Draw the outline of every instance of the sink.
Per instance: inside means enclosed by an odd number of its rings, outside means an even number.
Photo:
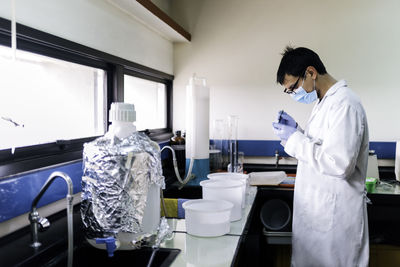
[[[113,257],[108,257],[106,250],[97,249],[93,247],[84,240],[78,247],[74,246],[73,266],[148,266],[149,261],[153,252],[152,248],[145,247],[137,250],[116,250]],[[51,266],[56,267],[67,266],[67,258],[68,254],[66,249],[60,252],[54,251],[46,255],[46,257],[37,257],[28,262],[26,266]],[[151,266],[170,266],[171,264],[180,252],[181,251],[178,249],[159,248],[156,252]]]
[[[31,239],[29,226],[1,239],[0,244],[0,266],[4,267],[11,266],[56,266],[67,266],[67,260],[68,254],[67,245],[68,241],[66,228],[67,222],[65,211],[49,217],[52,224],[48,231],[39,233],[39,237],[42,243],[42,247],[35,249],[29,246]],[[76,205],[74,209],[74,243],[73,266],[124,266],[130,264],[130,266],[147,266],[152,254],[152,248],[143,248],[136,250],[116,250],[113,257],[109,258],[106,251],[92,247],[86,240],[83,234],[80,213],[80,206]],[[170,266],[180,252],[179,249],[160,248],[155,254],[152,266]]]

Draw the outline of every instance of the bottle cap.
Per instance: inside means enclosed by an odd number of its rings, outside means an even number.
[[[127,122],[135,122],[136,120],[136,113],[135,109],[134,104],[125,103],[119,102],[115,102],[111,104],[111,107],[109,113],[109,121],[112,122],[116,121]]]

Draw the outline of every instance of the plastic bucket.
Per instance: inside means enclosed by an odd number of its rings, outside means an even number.
[[[232,252],[235,251],[237,243],[235,242],[223,242],[222,245],[213,238],[199,238],[193,235],[187,234],[185,240],[185,252],[184,256],[187,263],[182,266],[189,267],[194,267],[198,266],[205,267],[231,266],[232,258]]]
[[[215,180],[209,180],[201,181],[200,184],[202,187],[202,193],[203,199],[220,200],[225,200],[230,202],[234,205],[232,210],[231,217],[231,221],[236,221],[241,219],[242,215],[243,181],[236,181],[228,179],[226,180],[221,180],[217,179]]]
[[[183,203],[182,206],[185,210],[185,219],[186,229],[187,233],[197,236],[208,237],[220,236],[225,234],[230,231],[230,217],[233,204],[227,201],[221,200],[213,200],[200,199],[196,200],[190,200]]]
[[[242,190],[242,202],[241,207],[244,208],[245,206],[246,195],[248,183],[248,176],[247,174],[235,173],[231,173],[227,172],[229,173],[218,173],[208,174],[207,177],[211,180],[231,180],[240,181],[243,183]]]

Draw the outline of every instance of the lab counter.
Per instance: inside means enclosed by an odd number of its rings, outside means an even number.
[[[221,237],[207,238],[196,237],[186,233],[184,220],[169,219],[170,224],[174,230],[174,238],[166,242],[163,246],[167,248],[180,248],[181,252],[171,266],[251,266],[275,266],[277,258],[288,265],[290,261],[290,244],[282,245],[280,249],[267,244],[264,227],[260,219],[260,211],[263,203],[269,199],[278,198],[287,202],[292,210],[293,194],[293,188],[277,187],[267,187],[251,187],[251,192],[247,197],[242,219],[237,222],[232,222],[230,233]],[[392,180],[381,182],[376,188],[374,192],[367,194],[372,204],[368,205],[369,225],[372,261],[382,263],[377,254],[392,256],[390,255],[400,244],[400,233],[397,229],[400,224],[400,185]],[[384,251],[386,245],[395,245]],[[286,231],[291,232],[291,226]],[[379,264],[374,264],[370,266],[379,266]]]
[[[289,266],[291,250],[290,242],[291,236],[291,226],[281,232],[280,231],[269,235],[266,230],[260,219],[260,214],[263,204],[272,199],[280,199],[286,202],[292,210],[294,188],[259,186],[257,194],[247,224],[244,231],[246,234],[241,236],[233,266],[245,266],[249,262],[253,262],[252,266],[277,266],[277,260],[281,266]],[[393,180],[382,181],[377,186],[373,192],[366,194],[371,201],[371,203],[367,205],[371,256],[371,266],[400,266],[400,226],[400,184]]]
[[[231,223],[231,228],[228,234],[218,237],[198,237],[190,235],[186,231],[184,219],[168,219],[168,223],[173,231],[172,239],[165,241],[161,247],[168,257],[167,250],[171,250],[174,254],[173,259],[165,266],[251,266],[272,266],[271,262],[279,252],[269,245],[263,232],[264,228],[260,219],[260,210],[265,201],[272,198],[282,198],[290,204],[293,200],[293,189],[276,187],[250,187],[246,199],[246,203],[241,220]],[[383,181],[376,188],[374,192],[367,194],[372,203],[368,207],[371,253],[391,256],[382,252],[382,246],[375,250],[374,245],[392,246],[388,250],[399,253],[400,237],[400,185],[392,181],[387,182]],[[33,251],[29,246],[30,240],[30,231],[28,227],[0,239],[0,266],[33,266],[28,264],[35,258],[44,258],[50,253],[56,254],[60,251],[66,251],[66,242],[67,238],[66,227],[66,218],[65,212],[58,215],[52,219],[52,225],[47,232],[39,233],[39,240],[45,245],[37,251]],[[79,206],[75,206],[74,216],[74,233],[79,236]],[[290,257],[290,243],[285,255]],[[81,240],[75,238],[74,243],[79,243]],[[292,232],[290,227],[287,231]]]
[[[381,180],[376,187],[370,194],[371,195],[378,195],[376,194],[383,195],[400,195],[400,183],[393,179],[389,180]]]
[[[257,187],[250,187],[246,195],[246,204],[242,211],[242,219],[231,223],[230,232],[224,236],[216,237],[197,237],[186,233],[185,219],[167,219],[170,228],[173,232],[172,239],[165,241],[157,252],[153,266],[230,266],[233,260],[257,191]],[[15,232],[0,239],[0,266],[4,267],[11,266],[66,266],[67,246],[67,224],[65,210],[48,218],[51,223],[49,230],[39,233],[39,241],[43,244],[40,248],[34,249],[29,246],[31,242],[29,226]],[[128,252],[116,251],[113,259],[108,259],[106,251],[95,249],[86,243],[82,234],[80,215],[80,209],[79,204],[74,207],[74,266],[94,265],[99,266],[123,266],[127,263],[119,264],[125,260],[133,260],[136,266],[146,266],[151,254],[151,249],[144,249]]]
[[[177,248],[181,250],[181,252],[172,264],[171,267],[190,266],[222,266],[231,266],[233,260],[240,240],[245,233],[244,229],[248,220],[251,209],[257,192],[257,188],[250,186],[247,191],[245,207],[242,210],[242,216],[241,220],[230,223],[230,231],[228,234],[218,237],[199,237],[191,235],[186,232],[185,219],[168,219],[168,223],[173,231],[173,238],[165,242],[161,247],[168,248]]]
[[[385,180],[387,181],[382,181],[378,184],[373,192],[366,194],[371,201],[371,202],[368,206],[368,211],[370,239],[370,244],[386,244],[400,246],[400,194],[400,186],[398,182],[394,180]]]

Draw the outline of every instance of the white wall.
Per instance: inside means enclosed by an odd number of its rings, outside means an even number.
[[[206,77],[211,87],[210,118],[210,126],[214,119],[225,118],[230,114],[240,115],[239,139],[248,139],[263,140],[277,139],[272,132],[271,123],[279,109],[283,109],[294,116],[301,125],[305,124],[313,105],[298,104],[281,91],[284,89],[276,84],[276,72],[284,47],[289,44],[311,48],[319,54],[329,73],[337,79],[346,79],[349,85],[361,98],[368,116],[371,141],[389,141],[400,138],[400,125],[398,117],[400,113],[400,15],[400,1],[396,0],[381,1],[377,0],[337,0],[322,1],[314,0],[292,1],[270,0],[172,0],[172,17],[192,34],[192,43],[174,44],[174,129],[181,129],[185,127],[185,88],[191,73]]]
[[[17,22],[31,27],[108,53],[143,65],[169,74],[173,74],[173,44],[156,33],[150,30],[146,27],[110,4],[105,0],[42,0],[38,1],[26,0],[16,0],[16,16]],[[11,0],[0,0],[0,17],[11,19]]]

